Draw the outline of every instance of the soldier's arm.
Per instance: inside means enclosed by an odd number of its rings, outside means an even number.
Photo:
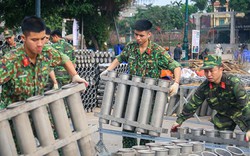
[[[161,69],[168,69],[172,71],[174,74],[175,80],[178,84],[180,82],[181,72],[181,64],[173,59],[167,52],[166,53],[164,49],[162,49],[162,52],[158,55],[157,59],[159,63],[158,64]]]
[[[70,61],[68,61],[63,65],[65,69],[66,69],[69,74],[70,76],[71,74],[71,78],[72,77],[76,75],[78,75],[77,71],[76,71],[73,63],[69,60]]]
[[[54,70],[52,70],[49,74],[50,77],[53,82],[53,84],[58,84],[57,79],[56,81],[56,76]]]
[[[71,56],[71,60],[74,65],[76,62],[75,49],[71,44],[67,43],[69,47],[69,51],[71,52],[69,52]]]
[[[13,76],[14,73],[15,75],[14,63],[15,62],[11,60],[3,56],[3,57],[0,61],[1,61],[0,64],[0,84],[3,84],[9,81]]]
[[[202,86],[199,86],[195,93],[192,96],[188,103],[184,105],[183,109],[181,114],[179,114],[177,120],[175,121],[179,124],[182,124],[184,121],[193,116],[193,115],[201,104],[204,102],[205,98],[204,93],[203,95],[204,91],[202,87],[204,85],[200,85]]]
[[[75,69],[74,65],[70,60],[68,56],[60,52],[53,48],[52,48],[49,50],[51,58],[52,61],[51,66],[56,66],[60,65],[64,66],[64,67],[68,72],[70,76],[71,74],[71,78],[72,77],[76,75],[78,75],[78,74]]]
[[[235,106],[239,108],[239,110],[242,110],[242,114],[244,121],[245,119],[244,123],[245,121],[247,128],[248,126],[248,132],[250,129],[250,105],[249,96],[245,89],[243,84],[242,83],[239,78],[235,77],[232,79],[233,87],[233,91],[235,96],[237,100],[237,106]]]
[[[109,65],[109,66],[106,70],[110,71],[116,68],[120,63],[117,58]]]
[[[119,55],[116,57],[119,63],[122,63],[123,61],[128,62],[128,60],[130,53],[132,49],[130,47],[130,43],[128,43],[124,48],[120,54],[121,55]]]
[[[110,71],[114,69],[121,63],[124,61],[127,62],[128,60],[129,55],[129,51],[130,49],[128,45],[126,46],[125,47],[120,55],[117,56],[111,64],[106,70]]]
[[[245,88],[243,84],[239,78],[237,77],[233,77],[232,76],[231,81],[233,88],[233,92],[235,96],[237,101],[237,106],[235,106],[239,108],[242,109],[247,105],[248,99],[247,93]]]

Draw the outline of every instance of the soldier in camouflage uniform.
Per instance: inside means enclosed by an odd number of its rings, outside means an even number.
[[[47,88],[44,90],[50,90],[51,88],[56,89],[60,88],[58,87],[58,83],[55,76],[54,71],[53,67],[52,69],[51,67],[51,71],[49,75],[50,77],[48,81],[48,83],[45,88]],[[52,42],[50,41],[50,37],[51,31],[49,27],[46,27],[45,34],[45,45],[50,46],[52,48],[53,48],[52,46]]]
[[[181,66],[177,61],[173,60],[163,47],[160,46],[153,42],[149,39],[151,35],[150,29],[152,28],[152,23],[147,20],[138,20],[135,24],[134,37],[135,35],[136,42],[131,42],[126,45],[122,52],[111,64],[105,71],[100,74],[100,76],[107,74],[108,71],[113,70],[117,66],[123,61],[128,62],[129,67],[129,71],[131,75],[136,75],[142,77],[160,78],[161,69],[167,69],[171,70],[174,74],[175,78],[175,82],[170,88],[170,96],[177,94],[178,89],[179,85],[181,69],[180,66]],[[133,138],[123,137],[123,148],[129,148],[137,144],[137,140]],[[141,139],[140,144],[145,144],[148,140]]]
[[[51,35],[52,41],[52,47],[56,49],[60,52],[68,56],[72,62],[74,65],[76,61],[76,58],[74,54],[74,50],[73,46],[68,43],[63,39],[60,31],[59,30],[55,30],[49,35]],[[54,83],[54,87],[56,85],[56,81],[60,84],[58,85],[61,86],[70,83],[71,79],[69,74],[67,74],[67,71],[63,68],[59,66],[54,68],[54,73],[53,70],[50,74],[50,78],[51,77]],[[56,76],[56,79],[55,78]]]
[[[12,51],[18,48],[19,47],[23,46],[22,45],[21,43],[15,41],[15,35],[14,35],[12,30],[5,30],[4,33],[4,37],[6,41],[2,47],[1,48],[2,53],[0,58],[11,51]]]
[[[21,27],[23,32],[22,39],[24,42],[24,46],[18,49],[13,53],[9,55],[5,55],[1,60],[0,69],[0,83],[3,88],[1,95],[0,109],[2,109],[11,103],[24,100],[31,96],[40,95],[44,93],[44,87],[47,83],[49,73],[51,66],[55,66],[60,65],[64,66],[72,77],[72,82],[79,82],[83,83],[88,84],[84,79],[80,78],[75,69],[74,66],[67,56],[47,46],[44,46],[45,42],[45,24],[42,19],[35,16],[31,16],[25,18],[22,23]]]
[[[51,29],[48,27],[46,27],[45,32],[45,44],[51,45],[52,44],[50,40]]]
[[[207,79],[200,85],[190,100],[184,107],[182,113],[178,115],[176,122],[172,125],[171,131],[176,131],[177,129],[184,121],[193,116],[193,115],[202,103],[206,100],[211,109],[216,110],[217,114],[213,118],[211,122],[214,124],[214,128],[220,130],[228,130],[233,131],[237,124],[243,132],[247,132],[246,138],[247,142],[250,138],[250,105],[249,96],[246,91],[241,81],[238,77],[224,73],[223,72],[223,68],[221,62],[221,57],[219,56],[207,55],[209,56],[204,57],[204,64],[202,68],[204,69]]]

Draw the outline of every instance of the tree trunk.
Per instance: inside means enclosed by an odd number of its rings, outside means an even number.
[[[98,43],[95,37],[92,35],[91,38],[93,45],[94,43],[95,50],[100,50]]]

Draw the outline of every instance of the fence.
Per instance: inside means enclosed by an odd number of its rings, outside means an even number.
[[[36,155],[58,156],[60,151],[65,156],[79,155],[86,156],[91,156],[95,154],[95,151],[91,139],[89,135],[98,128],[94,127],[88,127],[86,116],[82,104],[80,92],[86,89],[83,84],[69,84],[62,87],[62,90],[53,90],[47,91],[44,95],[40,95],[28,98],[26,101],[22,101],[11,104],[6,109],[1,111],[0,116],[0,156],[17,156],[18,154],[27,155]],[[66,105],[69,111],[67,112]]]

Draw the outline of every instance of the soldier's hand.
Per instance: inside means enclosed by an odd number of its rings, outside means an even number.
[[[53,88],[55,90],[59,88],[57,83],[54,83]]]
[[[100,75],[100,77],[104,76],[108,76],[107,75],[109,71],[108,70],[104,70]]]
[[[169,93],[170,96],[173,96],[177,94],[178,93],[179,85],[179,84],[175,82],[170,88]]]
[[[171,132],[177,132],[177,128],[181,126],[181,124],[178,124],[176,121],[172,126],[171,128]]]
[[[77,83],[75,82],[80,83],[84,83],[87,88],[89,84],[85,79],[81,78],[78,74],[76,76],[75,74],[72,78],[72,82],[75,83],[73,82]]]
[[[245,139],[248,143],[250,139],[250,130],[248,130],[246,134],[246,137]]]

